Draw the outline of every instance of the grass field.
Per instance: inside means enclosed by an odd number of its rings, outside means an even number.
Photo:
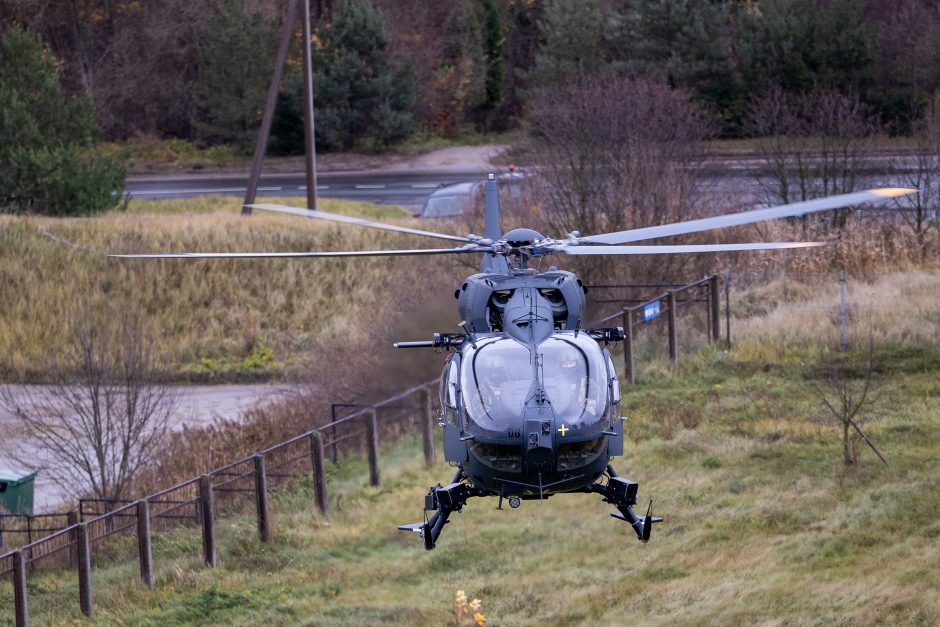
[[[134,201],[128,211],[77,219],[0,216],[0,330],[0,379],[42,380],[47,356],[61,347],[76,324],[94,320],[105,328],[118,312],[135,314],[148,322],[157,340],[158,355],[174,379],[219,380],[272,378],[312,363],[312,346],[346,331],[361,332],[377,310],[396,311],[397,286],[407,284],[419,299],[423,284],[414,259],[220,260],[122,260],[105,258],[104,252],[353,250],[416,246],[415,238],[260,211],[248,220],[240,216],[240,199],[215,197],[180,201]],[[324,199],[323,210],[414,223],[404,209]],[[43,237],[44,229],[85,248],[76,250]],[[271,199],[296,204],[300,199]],[[436,264],[437,273],[448,266]]]
[[[395,531],[396,524],[419,520],[423,492],[452,472],[443,464],[425,470],[417,440],[383,450],[383,488],[367,487],[365,461],[351,457],[330,470],[332,515],[325,519],[314,512],[308,485],[299,484],[274,498],[275,534],[267,546],[257,542],[251,516],[222,520],[219,568],[202,568],[197,530],[178,530],[157,538],[158,585],[151,593],[137,584],[133,547],[114,549],[125,561],[99,560],[95,572],[95,624],[313,625],[452,624],[454,595],[459,590],[482,600],[488,625],[757,624],[936,624],[940,619],[940,521],[940,466],[940,349],[910,344],[880,351],[890,374],[865,428],[891,463],[885,468],[867,448],[856,467],[842,466],[839,436],[806,378],[819,351],[798,348],[776,351],[744,340],[729,354],[706,345],[675,368],[654,364],[644,369],[643,383],[625,390],[624,413],[630,416],[626,457],[614,461],[621,473],[640,482],[640,499],[654,498],[654,512],[665,517],[648,545],[638,544],[628,526],[607,516],[612,507],[589,495],[556,496],[543,503],[527,502],[518,510],[495,511],[495,500],[471,501],[463,513],[454,515],[436,550],[427,553],[416,536]],[[29,591],[34,624],[82,624],[73,574],[31,576]],[[11,619],[11,587],[0,586],[0,622]]]

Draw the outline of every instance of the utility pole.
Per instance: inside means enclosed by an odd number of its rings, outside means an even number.
[[[298,0],[289,0],[281,31],[278,52],[254,153],[250,175],[243,205],[250,205],[255,202],[264,156],[269,138],[283,71],[290,42],[295,32]],[[308,208],[317,209],[313,94],[311,52],[311,17],[309,0],[303,0],[303,44],[302,48],[304,80],[303,85],[306,177]],[[249,215],[253,212],[249,207],[243,206],[242,215]]]
[[[303,16],[303,86],[305,149],[306,180],[308,208],[312,210],[317,209],[314,112],[313,85],[311,49],[311,17],[309,0],[303,0],[304,11]]]

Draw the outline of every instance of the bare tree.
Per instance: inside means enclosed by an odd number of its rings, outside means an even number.
[[[875,453],[884,464],[888,464],[887,460],[862,430],[865,416],[865,409],[876,403],[878,384],[875,379],[875,356],[873,336],[870,336],[867,350],[862,356],[857,353],[836,353],[823,358],[816,372],[811,375],[811,384],[818,399],[841,430],[842,442],[843,464],[849,466],[857,463],[861,446],[860,441],[864,441]]]
[[[757,179],[771,204],[783,204],[854,191],[860,186],[863,161],[873,150],[879,129],[875,116],[858,98],[829,89],[817,90],[801,94],[790,94],[777,87],[752,101],[750,116],[751,131],[758,138],[757,153],[766,166]],[[843,227],[852,210],[848,208],[835,211],[831,224],[838,229]]]
[[[555,238],[576,229],[585,235],[653,225],[687,218],[701,212],[699,181],[694,163],[701,150],[699,141],[709,136],[711,127],[706,117],[692,102],[688,94],[654,81],[628,78],[593,78],[560,87],[538,90],[531,101],[535,138],[529,147],[535,161],[542,165],[532,192],[532,198],[546,227]],[[675,273],[680,259],[660,260],[643,270],[646,275]]]
[[[914,233],[922,261],[925,261],[928,253],[930,230],[938,230],[938,209],[940,209],[940,113],[929,112],[914,126],[914,148],[912,168],[901,177],[901,185],[917,189],[919,193],[897,198],[895,202],[900,210],[902,220]]]
[[[154,381],[160,375],[154,365],[152,352],[153,340],[138,317],[119,313],[109,321],[85,320],[77,324],[63,350],[51,359],[48,371],[52,382],[44,385],[8,386],[0,390],[0,397],[22,430],[25,444],[10,453],[18,463],[46,473],[69,494],[76,496],[90,495],[103,499],[126,499],[136,472],[151,460],[156,447],[167,431],[169,420],[178,405],[178,397],[172,388]]]

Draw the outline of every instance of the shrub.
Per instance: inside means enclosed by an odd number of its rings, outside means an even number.
[[[36,35],[14,26],[0,37],[0,211],[17,212],[28,211],[53,215],[88,214],[121,204],[125,173],[119,163],[94,153],[92,140],[99,133],[90,102],[85,96],[68,100],[63,96],[53,59]]]

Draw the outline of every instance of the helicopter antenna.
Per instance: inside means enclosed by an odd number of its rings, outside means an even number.
[[[501,220],[498,191],[494,173],[490,173],[485,184],[485,202],[484,225],[484,236],[489,239],[494,240],[499,239],[502,234]]]
[[[502,234],[498,189],[495,175],[490,173],[485,184],[484,207],[484,237],[492,242],[499,240]],[[499,256],[492,254],[485,254],[481,266],[482,272],[508,273],[509,267],[505,256]]]

